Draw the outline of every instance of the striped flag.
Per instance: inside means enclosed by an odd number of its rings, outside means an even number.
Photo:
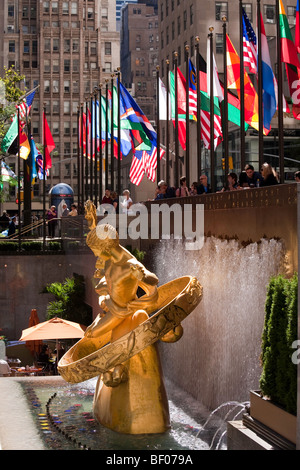
[[[145,164],[145,169],[147,177],[153,182],[155,182],[156,178],[157,160],[157,147],[153,146],[151,153],[146,151],[144,151]],[[160,151],[160,160],[162,159],[166,151],[161,148]]]
[[[250,73],[257,74],[257,41],[255,33],[249,20],[243,8],[243,49],[244,67],[248,67]]]
[[[143,150],[135,150],[132,161],[129,175],[130,179],[131,182],[137,186],[141,183],[142,180],[146,170],[145,159],[145,155]]]
[[[26,125],[26,118],[29,114],[32,104],[36,91],[38,87],[34,88],[34,89],[24,96],[23,100],[15,107],[20,110],[20,124],[22,128]]]
[[[197,120],[197,84],[196,71],[194,66],[190,59],[189,62],[189,103],[190,119],[195,120]]]

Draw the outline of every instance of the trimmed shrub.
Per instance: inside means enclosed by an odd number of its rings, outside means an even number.
[[[265,307],[265,320],[262,338],[262,350],[261,359],[263,368],[260,380],[260,387],[263,394],[290,412],[296,414],[297,390],[297,367],[292,361],[292,344],[297,338],[297,300],[298,278],[296,274],[291,280],[286,279],[281,275],[271,278],[267,291]]]

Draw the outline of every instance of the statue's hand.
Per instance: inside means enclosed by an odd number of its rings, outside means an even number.
[[[161,341],[168,343],[173,343],[179,341],[183,334],[183,329],[180,323],[178,326],[177,326],[160,338]]]
[[[145,275],[143,266],[134,264],[131,264],[130,268],[133,274],[138,280],[142,280],[144,278],[144,274]]]

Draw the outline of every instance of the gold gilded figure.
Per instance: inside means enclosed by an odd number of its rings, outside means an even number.
[[[196,278],[185,276],[158,287],[158,280],[156,275],[147,270],[132,254],[120,245],[116,230],[108,224],[97,224],[96,209],[92,202],[88,201],[85,206],[85,214],[90,230],[87,237],[87,244],[96,256],[96,263],[94,277],[97,281],[95,289],[99,297],[99,304],[102,310],[87,329],[83,338],[70,349],[61,359],[57,369],[64,379],[72,383],[82,382],[98,375],[93,407],[95,418],[103,425],[118,432],[131,434],[162,433],[170,428],[168,403],[157,346],[157,340],[171,343],[179,340],[183,333],[181,322],[196,308],[202,297],[202,288]],[[140,286],[144,290],[144,295],[138,299],[137,291]]]
[[[89,225],[90,231],[87,237],[87,244],[91,249],[97,258],[94,277],[100,279],[95,289],[99,297],[99,305],[106,313],[104,317],[99,314],[94,321],[88,328],[84,334],[88,337],[97,337],[106,333],[114,329],[125,318],[131,316],[138,310],[143,309],[153,311],[153,307],[157,301],[158,297],[157,287],[158,281],[156,275],[147,270],[131,253],[119,244],[119,240],[117,232],[113,227],[107,224],[96,226],[96,214],[94,205],[89,200],[86,204],[86,215]],[[138,286],[142,288],[146,294],[140,299],[137,298],[137,294]]]

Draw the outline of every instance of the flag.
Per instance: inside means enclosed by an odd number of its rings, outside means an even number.
[[[181,146],[183,150],[186,150],[186,100],[185,83],[185,79],[179,69],[177,69],[178,73],[177,75],[178,79],[178,96],[177,100],[178,120],[178,138]],[[175,127],[175,115],[176,111],[175,96],[175,79],[174,74],[171,70],[169,73],[170,83],[170,95],[171,99],[172,119]]]
[[[123,128],[121,123],[120,130],[120,150],[122,155],[127,156],[133,148],[133,142],[131,133],[129,129]],[[119,124],[118,113],[119,113],[118,104],[119,97],[118,96],[118,91],[115,86],[113,90],[114,96],[114,111],[113,116],[114,120],[113,125],[113,136],[115,144],[115,152],[116,159],[118,156],[118,128]],[[120,99],[120,115],[127,114],[123,103]]]
[[[26,94],[20,104],[15,107],[20,110],[20,124],[22,128],[25,126],[26,122],[26,118],[28,115],[30,111],[35,94],[38,87],[37,87],[33,89],[33,90]]]
[[[43,157],[43,156],[37,148],[37,151],[38,153],[36,159],[36,163],[38,171],[38,178],[41,180],[45,179],[44,178]],[[49,171],[47,168],[45,171],[45,178],[46,180],[49,175]]]
[[[194,66],[190,59],[189,62],[189,108],[191,115],[190,114],[190,119],[195,120],[197,120],[197,82],[196,71]]]
[[[261,23],[261,51],[262,73],[263,106],[263,124],[266,129],[271,130],[271,121],[277,109],[277,105],[275,87],[275,78],[272,67],[270,57],[268,44],[263,21],[262,14],[259,20]]]
[[[224,95],[220,85],[215,61],[214,54],[212,54],[212,58],[213,62],[212,66],[213,78],[212,77],[213,85],[213,90],[211,90],[211,63],[210,65],[211,57],[210,44],[210,40],[208,37],[207,42],[207,92],[209,100],[209,107],[210,105],[211,95],[211,91],[213,91],[213,96],[212,98],[214,103],[214,148],[216,149],[218,145],[222,142],[223,138],[222,128],[222,124],[220,108],[219,104],[224,100]],[[216,109],[217,113],[215,113]]]
[[[243,28],[243,49],[244,67],[248,67],[250,73],[257,74],[257,41],[255,33],[243,7],[242,11],[243,15],[242,14]]]
[[[159,77],[159,119],[163,121],[164,120],[170,120],[171,118],[171,101],[169,98],[169,104],[168,117],[167,114],[167,91],[165,86],[161,79]]]
[[[7,152],[7,151],[17,137],[18,135],[18,119],[17,115],[14,115],[13,120],[9,128],[2,141],[1,147],[3,151],[3,152]]]
[[[152,145],[156,145],[157,136],[155,131],[148,119],[133,98],[129,93],[125,87],[120,82],[120,97],[121,109],[120,113],[121,121],[121,128],[133,129],[140,132],[143,136],[143,142],[147,145],[148,149],[151,149]]]
[[[20,127],[19,139],[19,151],[18,155],[23,159],[25,160],[27,159],[29,154],[30,154],[30,146],[29,141],[27,135],[24,130]]]
[[[30,146],[31,148],[31,159],[32,157],[31,166],[31,181],[38,176],[36,162],[38,155],[38,150],[34,141],[33,137],[31,136]]]
[[[299,0],[297,0],[296,14],[295,33],[295,45],[297,49],[297,52],[300,53],[300,7]]]
[[[17,180],[17,176],[6,163],[2,160],[1,163],[1,170],[0,174],[1,178],[0,181],[3,182],[7,182],[12,185],[16,185],[18,184]]]
[[[245,114],[245,121],[251,126],[257,130],[259,130],[259,115],[258,96],[252,83],[246,71],[244,69],[244,92]],[[237,90],[239,100],[241,95],[240,64],[240,59],[228,35],[226,35],[226,42],[227,64],[227,86],[229,89],[233,89]]]
[[[148,178],[149,179],[153,182],[155,182],[156,178],[157,160],[157,147],[153,145],[151,152],[147,151],[144,151],[145,165],[145,171]],[[160,160],[161,160],[165,153],[165,152],[166,151],[161,148],[160,149]]]
[[[52,163],[50,153],[54,150],[55,146],[51,132],[47,121],[45,113],[43,113],[44,129],[43,128],[44,134],[44,140],[45,156],[44,154],[45,160],[45,168],[48,169],[52,167]]]
[[[293,105],[293,114],[296,119],[300,119],[300,66],[297,54],[297,49],[293,41],[288,22],[282,2],[282,0],[279,0],[279,21],[280,25],[281,47],[281,61],[285,63],[288,82]]]
[[[130,177],[130,181],[137,186],[141,183],[142,180],[146,170],[145,159],[144,151],[142,150],[135,150],[132,160],[129,176]]]

